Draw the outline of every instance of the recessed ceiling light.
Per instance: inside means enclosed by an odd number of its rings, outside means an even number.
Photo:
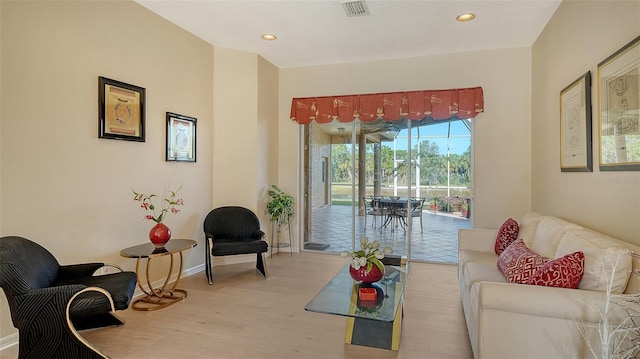
[[[465,13],[458,16],[457,16],[456,20],[460,22],[467,22],[472,20],[475,18],[475,14],[471,13]]]
[[[270,34],[265,34],[261,35],[261,38],[266,41],[275,41],[277,39],[276,35]]]

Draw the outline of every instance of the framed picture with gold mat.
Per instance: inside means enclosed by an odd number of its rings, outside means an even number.
[[[110,79],[103,77],[99,77],[99,121],[98,125],[99,131],[99,138],[145,142],[145,89],[141,87]]]

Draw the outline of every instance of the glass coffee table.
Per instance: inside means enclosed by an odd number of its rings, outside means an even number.
[[[338,315],[347,317],[347,326],[345,336],[345,343],[395,350],[399,349],[401,329],[401,324],[403,313],[404,291],[409,269],[406,257],[392,258],[386,262],[391,264],[385,264],[385,274],[382,280],[371,285],[358,284],[350,277],[349,270],[350,262],[336,274],[322,290],[305,306],[305,310],[320,313]],[[376,300],[360,300],[359,295],[359,288],[370,287],[376,291]]]

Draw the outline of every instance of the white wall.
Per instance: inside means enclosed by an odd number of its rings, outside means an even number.
[[[269,222],[265,212],[267,197],[267,191],[272,184],[277,182],[277,123],[278,69],[270,63],[256,54],[216,47],[214,51],[214,127],[212,135],[213,147],[213,185],[212,208],[230,205],[244,206],[254,211],[260,217],[262,230],[270,234]],[[216,258],[216,263],[221,264],[255,260],[255,255]]]
[[[521,217],[531,208],[531,155],[530,148],[531,112],[531,53],[529,48],[520,48],[393,60],[285,69],[280,69],[280,138],[285,140],[280,140],[279,163],[280,180],[286,190],[299,194],[299,157],[298,125],[289,119],[291,98],[301,97],[401,91],[461,88],[479,86],[483,87],[485,100],[485,112],[474,119],[474,178],[475,188],[474,219],[476,227],[496,228],[508,217]]]
[[[532,200],[533,209],[541,213],[556,215],[609,234],[636,245],[640,244],[640,172],[601,172],[598,167],[599,162],[597,66],[603,60],[640,34],[640,1],[564,1],[533,46],[533,94],[532,151],[533,155]],[[587,71],[591,71],[592,81],[593,147],[593,172],[577,173],[560,173],[560,150],[559,99],[560,91]]]
[[[148,241],[148,232],[154,223],[143,219],[144,213],[134,201],[131,190],[160,193],[168,182],[184,185],[179,195],[185,200],[181,213],[167,217],[165,222],[172,230],[173,238],[196,238],[199,247],[185,252],[185,269],[201,266],[203,262],[202,220],[211,206],[213,160],[210,136],[213,130],[213,47],[133,2],[114,1],[104,2],[2,2],[1,6],[1,62],[0,161],[0,235],[20,235],[36,241],[51,251],[62,264],[96,261],[114,263],[132,271],[136,261],[119,256],[121,249]],[[146,143],[98,139],[98,76],[103,76],[146,88]],[[197,163],[165,162],[166,111],[197,117]],[[2,294],[0,337],[14,333]]]
[[[256,210],[257,206],[257,159],[255,155],[257,150],[258,78],[258,55],[250,53],[221,48],[214,48],[214,101],[215,105],[214,110],[213,149],[213,195],[212,199],[214,207],[229,205],[237,205]]]

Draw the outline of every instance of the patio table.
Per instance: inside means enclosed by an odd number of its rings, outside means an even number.
[[[399,219],[405,219],[398,215],[398,210],[405,209],[407,208],[407,203],[410,202],[409,212],[414,206],[419,205],[420,201],[418,200],[412,199],[409,201],[407,198],[394,199],[388,198],[383,198],[379,200],[379,202],[381,207],[389,209],[387,217],[384,222],[380,229],[387,227],[392,221]],[[392,226],[393,231],[394,226]]]

